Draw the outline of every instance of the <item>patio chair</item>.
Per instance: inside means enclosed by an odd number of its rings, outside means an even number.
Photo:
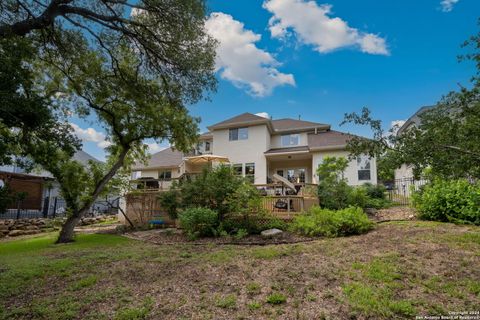
[[[293,209],[293,201],[291,198],[289,201],[290,206],[288,206],[288,204],[286,200],[282,199],[278,199],[274,205],[275,208],[283,210],[288,210],[288,207],[290,207],[290,211],[294,210]]]

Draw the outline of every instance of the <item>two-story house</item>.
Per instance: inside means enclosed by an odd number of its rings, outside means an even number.
[[[201,166],[191,160],[201,154],[210,154],[227,158],[230,164],[238,174],[247,177],[255,184],[265,184],[271,182],[274,174],[280,175],[295,183],[317,183],[316,169],[323,159],[328,156],[347,157],[346,143],[353,136],[330,129],[331,125],[287,118],[274,120],[249,113],[244,113],[208,127],[209,132],[201,135],[197,148],[192,154],[186,155],[169,148],[152,155],[147,165],[137,164],[134,168],[134,179],[144,179],[153,178],[165,182],[164,187],[168,187],[169,181],[187,174],[201,171]],[[368,182],[377,184],[376,159],[365,156],[350,161],[344,176],[350,185],[358,185]],[[146,183],[157,184],[159,182],[152,181]]]

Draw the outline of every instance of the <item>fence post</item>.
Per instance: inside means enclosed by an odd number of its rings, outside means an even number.
[[[17,200],[17,212],[16,219],[18,220],[20,217],[20,200]]]
[[[53,218],[55,218],[56,214],[57,201],[57,197],[55,197],[54,202],[53,214]]]
[[[46,218],[48,217],[49,201],[49,197],[46,197],[44,200],[43,213],[43,217]]]

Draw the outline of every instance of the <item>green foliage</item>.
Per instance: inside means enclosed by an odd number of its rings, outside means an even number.
[[[218,225],[218,213],[208,208],[200,208],[190,208],[185,210],[179,214],[179,219],[180,225],[191,239],[195,239],[199,237],[203,237],[214,236],[216,233],[216,229]]]
[[[212,169],[204,169],[200,175],[190,180],[183,182],[179,185],[179,192],[181,196],[179,207],[187,208],[190,207],[204,207],[209,208],[218,212],[221,220],[224,214],[230,211],[230,205],[228,200],[244,183],[243,179],[234,174],[233,170],[228,166],[219,166]]]
[[[312,207],[309,211],[304,214],[297,216],[292,223],[291,227],[293,231],[309,236],[321,236],[332,237],[345,236],[365,233],[373,228],[374,224],[368,218],[361,208],[350,207],[342,210],[334,210],[324,209],[317,207]]]
[[[276,292],[275,292],[267,296],[267,303],[275,305],[277,305],[285,303],[287,300],[286,296],[280,293]]]
[[[232,309],[236,308],[237,300],[236,296],[232,294],[224,297],[218,298],[217,297],[215,305],[218,307],[228,309]]]
[[[158,198],[159,198],[159,202],[162,208],[164,208],[167,212],[170,218],[175,219],[176,219],[178,215],[177,213],[177,209],[179,205],[179,200],[180,196],[178,191],[174,184],[170,190],[161,193]]]
[[[463,179],[458,180],[436,180],[432,183],[427,185],[418,193],[414,195],[414,204],[420,214],[421,219],[446,222],[465,223],[480,225],[480,183],[472,183]]]
[[[319,165],[317,171],[320,181],[318,187],[318,195],[320,202],[320,206],[324,208],[335,210],[346,208],[352,206],[363,208],[383,208],[389,206],[390,202],[385,199],[385,187],[378,185],[366,184],[356,187],[349,186],[344,176],[344,172],[348,165],[347,158],[325,157],[324,162]]]
[[[6,184],[2,187],[0,187],[0,214],[4,213],[8,207],[12,202],[13,201],[12,197],[11,192],[7,184]]]
[[[224,216],[224,218],[220,224],[218,229],[227,233],[228,234],[235,234],[239,232],[239,230],[246,230],[250,234],[260,234],[264,230],[275,228],[282,230],[286,230],[288,226],[286,222],[281,219],[275,217],[267,214],[259,215],[252,214],[248,215],[229,214]]]

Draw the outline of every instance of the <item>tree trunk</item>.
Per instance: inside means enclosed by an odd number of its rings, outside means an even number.
[[[74,240],[74,229],[75,227],[78,223],[85,212],[87,210],[80,210],[82,211],[77,211],[67,218],[66,222],[63,224],[58,238],[56,242],[57,244],[62,243],[66,243],[73,242]]]
[[[91,197],[90,201],[84,203],[82,207],[78,210],[74,210],[71,216],[67,218],[66,222],[63,225],[56,243],[66,243],[74,241],[74,229],[80,220],[89,209],[98,197],[103,190],[107,184],[113,177],[122,165],[129,150],[129,148],[124,148],[120,154],[117,160],[103,178],[96,185]],[[67,202],[67,208],[68,206],[68,200]]]

